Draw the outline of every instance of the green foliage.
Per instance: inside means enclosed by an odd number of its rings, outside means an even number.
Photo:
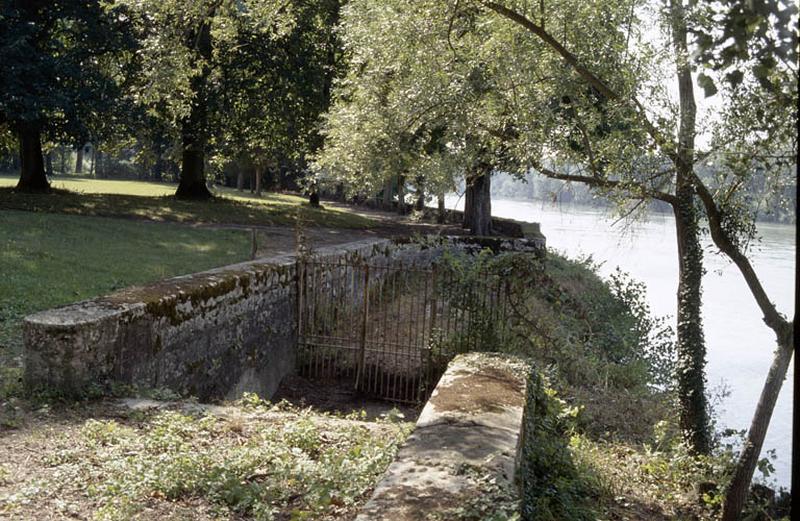
[[[693,28],[697,50],[695,57],[696,61],[713,69],[725,73],[724,79],[733,87],[740,85],[744,77],[742,66],[746,66],[762,86],[768,89],[780,88],[771,77],[780,63],[793,64],[796,72],[798,36],[798,9],[795,3],[776,0],[753,2],[741,2],[730,0],[717,2],[700,2],[696,7],[696,24]],[[709,96],[717,91],[712,79],[705,75],[705,82],[713,92],[706,91]]]
[[[45,132],[49,138],[72,139],[81,144],[100,127],[104,118],[120,117],[131,107],[121,87],[129,72],[129,63],[137,45],[132,33],[128,11],[118,3],[95,0],[81,0],[55,3],[37,1],[3,2],[0,8],[0,59],[6,71],[0,84],[0,124],[9,124],[15,131],[24,126]]]
[[[503,306],[502,297],[503,277],[509,275],[505,270],[509,266],[501,267],[494,254],[487,248],[474,257],[464,254],[455,254],[447,249],[437,267],[436,290],[446,299],[453,323],[461,325],[454,332],[437,344],[436,350],[441,351],[449,359],[455,354],[470,351],[494,351],[506,344],[510,329],[505,326],[494,311]]]
[[[148,114],[138,122],[138,133],[151,145],[148,154],[163,155],[165,140],[178,140],[180,132],[189,123],[196,126],[192,131],[208,139],[207,148],[212,168],[219,172],[226,163],[235,161],[240,169],[249,169],[256,165],[276,170],[281,163],[293,162],[302,167],[305,155],[318,147],[317,118],[329,106],[331,83],[340,71],[340,46],[334,27],[338,19],[339,0],[326,0],[321,2],[264,0],[183,2],[126,0],[122,3],[130,8],[142,47],[139,59],[143,70],[133,88],[138,105]],[[207,47],[200,45],[197,36],[200,26],[209,28]]]
[[[495,255],[487,250],[476,256],[447,254],[441,262],[445,295],[454,295],[452,306],[471,315],[467,332],[486,350],[500,345],[504,350],[536,359],[544,366],[557,366],[559,378],[570,384],[613,386],[630,390],[643,390],[650,386],[669,388],[674,376],[674,335],[663,318],[651,317],[643,286],[618,271],[607,283],[596,276],[591,258],[571,261],[551,252],[544,260],[520,253],[503,253]],[[501,302],[494,302],[475,287],[485,289],[490,295],[500,287]],[[505,309],[507,324],[498,324],[497,307]]]
[[[575,417],[578,411],[561,400],[543,377],[534,372],[528,379],[519,473],[522,493],[522,519],[527,521],[586,520],[597,519],[597,514],[592,505],[597,494],[590,475],[575,465],[568,441],[575,431]]]

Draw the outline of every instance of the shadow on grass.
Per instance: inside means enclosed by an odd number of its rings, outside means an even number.
[[[12,209],[25,211],[139,219],[169,222],[207,224],[224,224],[266,226],[273,225],[294,225],[299,221],[304,225],[349,228],[369,228],[376,224],[373,220],[357,215],[339,211],[313,209],[301,203],[299,197],[296,202],[278,193],[258,199],[242,197],[239,201],[228,196],[218,197],[208,201],[196,202],[179,200],[171,196],[152,196],[109,194],[79,193],[56,189],[47,194],[30,194],[17,191],[13,188],[0,188],[0,209]]]

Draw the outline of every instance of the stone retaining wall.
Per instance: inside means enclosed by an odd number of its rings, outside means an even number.
[[[357,521],[422,521],[435,512],[439,519],[456,519],[455,511],[466,508],[473,501],[483,499],[485,483],[490,482],[516,495],[515,479],[526,398],[526,382],[530,367],[518,358],[481,353],[472,353],[456,357],[443,375],[417,421],[416,427],[378,484],[371,498],[357,517]]]
[[[29,389],[46,388],[67,395],[82,395],[93,387],[105,390],[113,383],[168,389],[203,400],[238,396],[247,391],[268,397],[274,393],[283,377],[294,370],[296,335],[296,257],[279,256],[224,267],[205,272],[173,278],[143,287],[134,287],[95,299],[35,314],[24,321],[25,363],[25,384]],[[397,246],[387,241],[362,241],[341,247],[326,248],[316,253],[318,257],[345,260],[367,259],[406,254],[416,257],[418,248]]]
[[[283,377],[295,370],[297,306],[296,257],[278,256],[224,267],[201,273],[173,278],[147,286],[130,288],[103,297],[34,314],[26,318],[23,326],[24,342],[25,384],[30,390],[47,389],[68,396],[80,396],[91,390],[106,391],[114,384],[170,389],[182,395],[195,396],[201,400],[238,397],[245,391],[271,398]],[[447,246],[476,251],[486,246],[493,249],[543,252],[545,242],[496,238],[431,240],[428,246],[410,242],[402,244],[385,240],[363,241],[317,250],[313,256],[324,261],[390,263],[396,266],[430,264]]]

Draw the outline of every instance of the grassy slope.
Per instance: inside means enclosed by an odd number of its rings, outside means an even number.
[[[53,186],[58,192],[46,195],[33,195],[14,192],[16,178],[0,177],[0,209],[11,209],[40,212],[131,218],[163,221],[250,225],[293,225],[299,218],[307,225],[349,228],[369,228],[375,224],[373,220],[338,209],[315,209],[308,206],[304,198],[292,195],[268,193],[259,198],[248,193],[220,187],[216,192],[217,198],[207,202],[190,202],[177,200],[171,197],[176,187],[170,184],[134,181],[99,180],[84,178],[60,178],[53,181]]]
[[[531,394],[533,419],[527,427],[533,442],[526,448],[524,506],[531,519],[581,521],[634,519],[652,521],[711,519],[717,496],[711,495],[700,502],[693,486],[702,481],[720,482],[728,457],[694,458],[684,449],[677,431],[671,396],[654,389],[652,377],[663,376],[664,368],[655,363],[659,352],[641,338],[653,339],[661,329],[658,323],[645,324],[640,292],[623,278],[617,283],[599,279],[591,262],[571,261],[551,251],[542,262],[517,254],[482,259],[467,270],[464,264],[455,266],[470,278],[495,272],[506,281],[514,336],[502,343],[501,350],[530,358],[542,376],[540,390]]]
[[[0,210],[0,365],[19,354],[21,347],[20,323],[24,316],[33,312],[93,297],[120,288],[245,260],[250,254],[250,237],[245,231],[200,229],[170,224],[146,223],[114,219]]]

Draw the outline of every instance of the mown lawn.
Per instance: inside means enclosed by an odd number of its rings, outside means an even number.
[[[0,176],[0,209],[11,209],[38,212],[144,219],[148,220],[213,224],[262,225],[293,225],[300,221],[303,225],[361,229],[375,226],[375,221],[343,210],[330,208],[318,209],[311,208],[302,197],[286,194],[264,193],[261,197],[227,188],[220,188],[215,191],[216,198],[206,202],[189,202],[172,198],[176,187],[172,184],[134,181],[101,180],[85,178],[58,178],[53,181],[54,192],[46,195],[17,193],[14,189],[17,178]]]
[[[21,321],[25,315],[41,310],[97,296],[121,288],[246,260],[250,254],[250,236],[246,231],[191,228],[183,225],[140,222],[128,220],[16,211],[0,211],[0,366],[19,365],[17,358],[21,351]]]

